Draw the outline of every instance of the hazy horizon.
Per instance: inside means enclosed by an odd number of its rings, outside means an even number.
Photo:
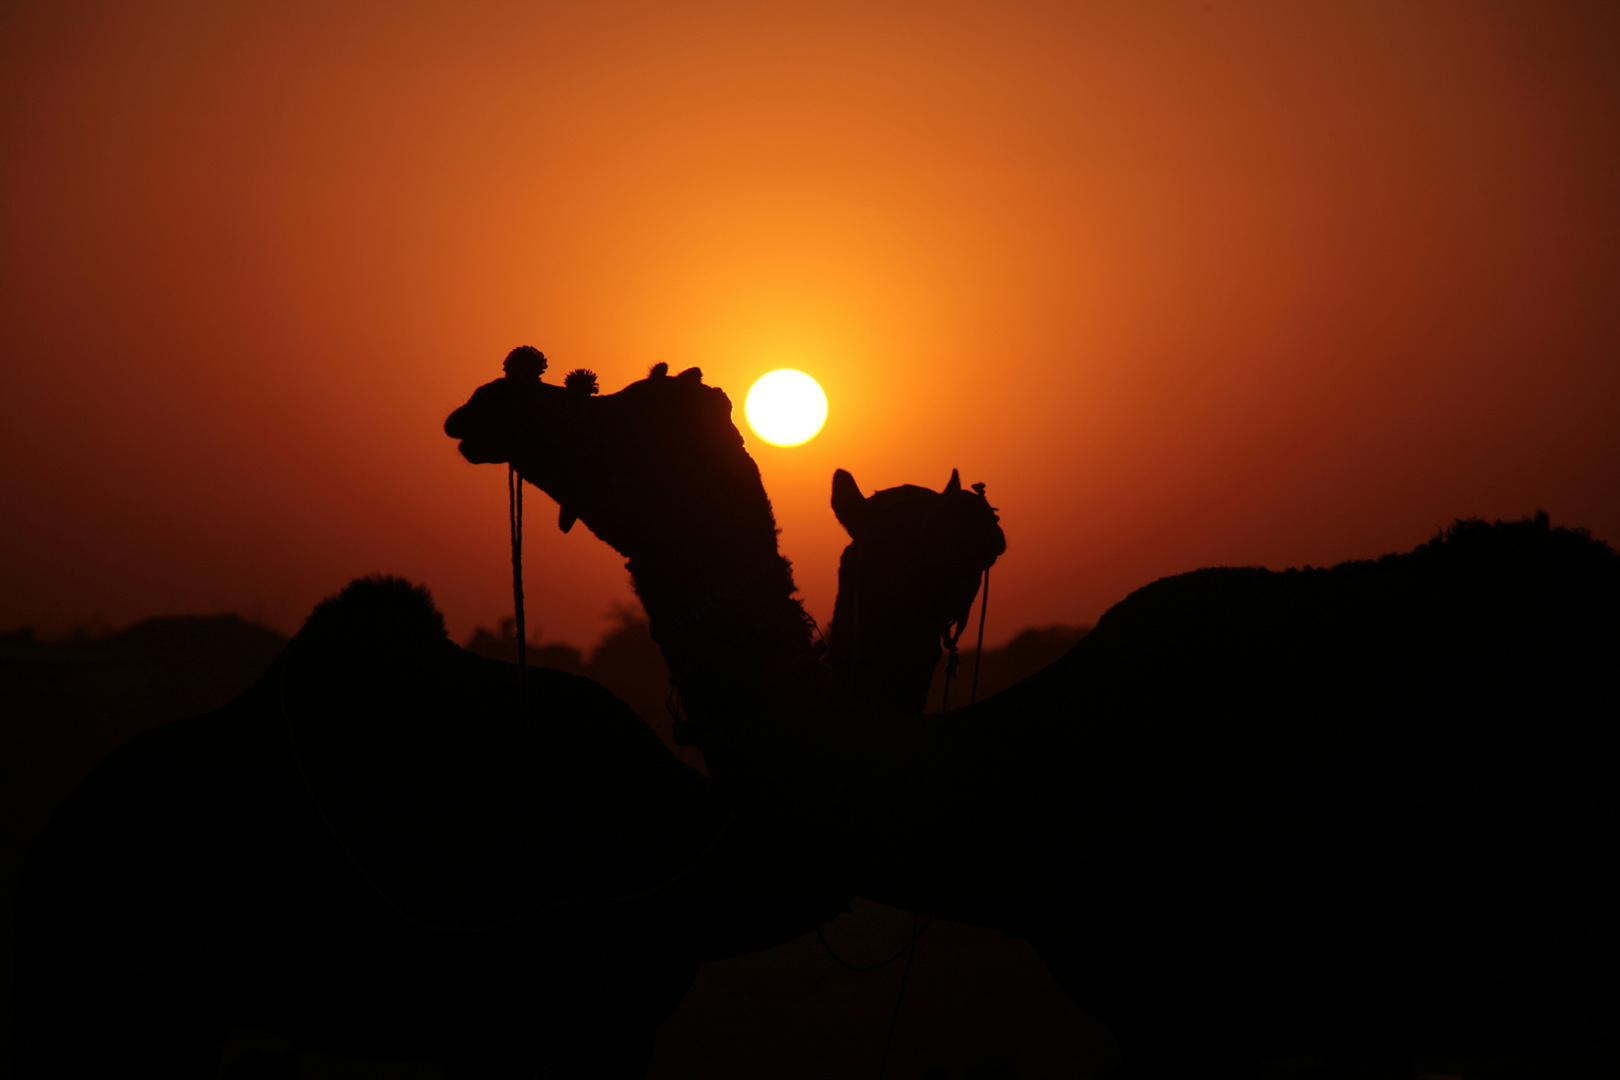
[[[867,492],[901,483],[986,482],[1010,541],[993,579],[989,643],[1027,626],[1090,622],[1136,587],[1205,565],[1322,565],[1412,548],[1458,517],[1517,519],[1537,510],[1620,542],[1620,7],[1591,3],[753,5],[733,1],[692,4],[276,5],[17,3],[0,10],[0,497],[0,626],[54,629],[168,613],[239,611],[289,633],[317,601],[363,573],[394,572],[432,588],[458,640],[511,614],[504,469],[466,465],[440,425],[516,344],[535,344],[562,370],[590,366],[610,393],[659,363],[700,366],[737,406],[758,374],[787,365],[814,375],[831,401],[826,429],[803,447],[775,448],[749,434],[809,611],[827,624],[844,537],[827,506],[832,470],[847,467]],[[549,640],[591,643],[632,595],[619,557],[582,528],[559,535],[551,502],[531,490],[526,581],[530,622]]]

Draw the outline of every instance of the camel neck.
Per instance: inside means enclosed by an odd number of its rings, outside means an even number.
[[[773,526],[769,545],[753,545],[751,550],[692,544],[686,552],[632,557],[627,565],[648,617],[651,635],[661,648],[698,744],[707,748],[735,730],[735,723],[756,718],[763,709],[800,704],[818,690],[819,660],[808,617],[795,595],[791,566],[776,550]]]
[[[894,713],[917,714],[925,710],[930,686],[941,655],[941,628],[932,621],[927,606],[897,590],[892,583],[874,579],[863,565],[859,545],[850,544],[840,560],[838,596],[828,635],[827,663],[835,686],[847,697]]]

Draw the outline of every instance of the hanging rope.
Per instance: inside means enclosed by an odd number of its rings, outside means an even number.
[[[980,667],[982,659],[985,627],[988,603],[989,581],[990,568],[987,566],[984,571],[979,626],[978,628],[974,668],[970,694],[970,704],[976,703]]]
[[[884,1074],[898,1020],[899,1012],[908,980],[918,939],[933,921],[932,917],[924,919],[913,912],[912,921],[912,931],[905,945],[898,951],[884,959],[868,965],[855,965],[840,957],[832,948],[825,936],[824,927],[818,927],[816,933],[822,947],[833,960],[848,970],[859,973],[869,972],[885,966],[904,956],[906,961],[887,1033],[878,1071],[879,1080]]]
[[[883,1078],[890,1052],[904,994],[915,955],[917,938],[922,930],[918,927],[919,916],[913,913],[913,934],[911,942],[906,951],[907,957],[886,1037],[877,1075],[879,1080]]]
[[[509,490],[509,524],[513,578],[513,590],[519,675],[520,705],[526,708],[526,632],[522,569],[522,554],[523,482],[514,465],[509,464],[508,486]]]
[[[931,916],[919,926],[914,916],[913,931],[906,944],[893,954],[875,963],[867,965],[852,964],[837,954],[826,939],[823,926],[817,928],[817,936],[824,950],[839,965],[853,972],[864,973],[886,966],[904,956],[911,950],[922,933],[933,920]]]
[[[947,654],[946,669],[942,693],[941,712],[947,711],[951,682],[956,678],[960,661],[958,649],[959,638],[966,625],[965,620],[956,626],[955,632],[943,636],[942,642]],[[980,667],[982,662],[985,622],[987,613],[989,568],[984,571],[977,642],[970,695],[970,704],[976,703]]]
[[[948,711],[949,693],[952,681],[956,678],[960,660],[958,649],[958,641],[966,625],[965,621],[957,625],[954,633],[947,633],[941,641],[946,652],[946,665],[941,704],[941,712]]]

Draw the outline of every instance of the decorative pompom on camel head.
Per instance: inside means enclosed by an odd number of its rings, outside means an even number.
[[[564,386],[568,391],[590,395],[599,394],[599,385],[597,375],[589,369],[580,368],[569,372],[565,377]]]
[[[503,370],[509,378],[540,378],[548,367],[548,362],[543,352],[531,346],[525,345],[512,349],[503,363]]]

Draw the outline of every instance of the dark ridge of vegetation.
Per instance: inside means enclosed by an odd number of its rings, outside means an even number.
[[[106,753],[143,730],[219,707],[236,697],[255,681],[286,644],[285,636],[235,615],[161,617],[141,621],[113,634],[82,629],[62,641],[40,641],[29,627],[0,635],[0,712],[7,752],[0,756],[0,787],[9,841],[32,836],[58,802]]]

